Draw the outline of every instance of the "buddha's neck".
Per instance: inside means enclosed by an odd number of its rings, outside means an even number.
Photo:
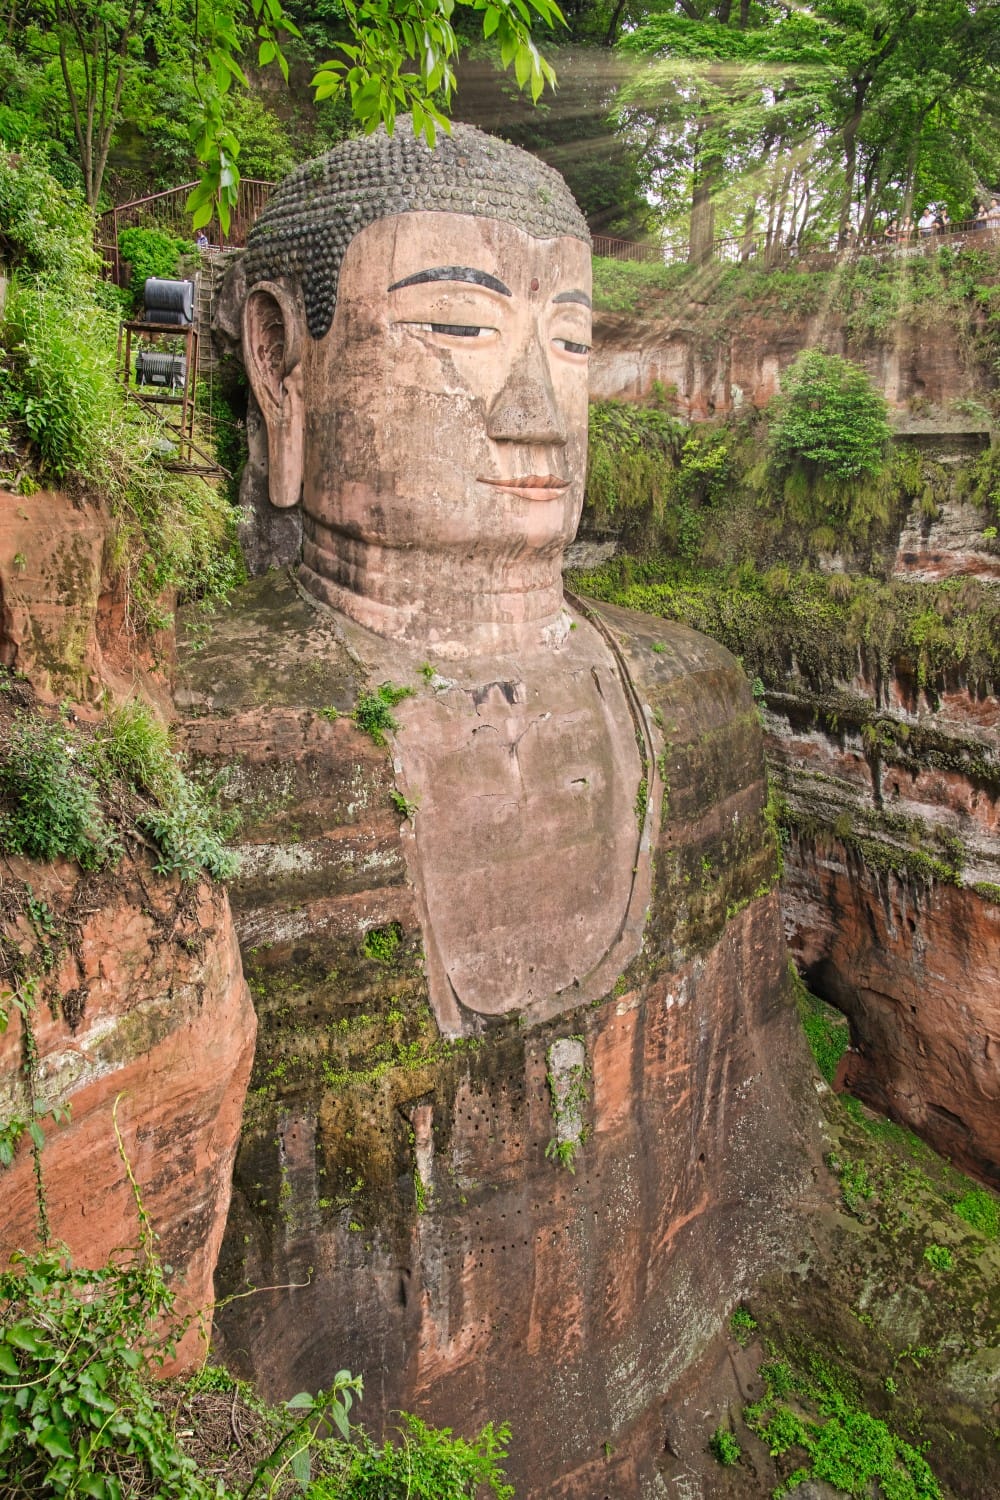
[[[335,551],[317,544],[307,523],[300,577],[306,590],[359,624],[385,638],[418,645],[449,659],[526,650],[559,642],[567,627],[561,574],[562,548],[504,556],[465,549],[386,548],[340,536]]]

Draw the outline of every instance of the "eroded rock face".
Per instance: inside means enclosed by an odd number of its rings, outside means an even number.
[[[729,414],[747,405],[761,410],[778,391],[781,374],[802,349],[816,347],[849,357],[862,365],[891,406],[907,417],[911,408],[949,410],[952,402],[980,397],[982,380],[946,324],[936,328],[893,325],[891,339],[854,344],[837,315],[826,306],[818,317],[792,321],[788,314],[751,313],[735,317],[718,338],[715,326],[704,326],[705,315],[697,304],[658,316],[652,309],[639,326],[633,316],[602,312],[595,316],[595,352],[592,364],[591,393],[593,399],[647,400],[656,381],[670,389],[678,411],[694,420]],[[930,430],[987,433],[987,421],[954,416],[933,422]]]
[[[799,841],[788,867],[787,903],[792,951],[812,984],[850,1017],[854,1044],[843,1061],[840,1082],[876,1109],[906,1123],[958,1164],[1000,1187],[1000,905],[980,899],[975,892],[941,882],[931,886],[887,872],[879,876],[832,838]]]
[[[37,1093],[41,1107],[56,1102],[70,1106],[69,1123],[45,1123],[43,1173],[52,1237],[67,1244],[77,1264],[99,1267],[111,1252],[138,1244],[136,1207],[116,1142],[114,1109],[122,1139],[165,1262],[177,1268],[178,1311],[196,1317],[168,1372],[192,1368],[203,1357],[213,1301],[212,1278],[229,1202],[232,1165],[257,1029],[225,892],[205,882],[189,888],[153,875],[147,863],[125,860],[113,872],[86,875],[63,861],[47,867],[12,860],[13,877],[29,882],[36,900],[44,901],[67,937],[56,967],[40,987],[31,1022],[38,1048]],[[0,1261],[36,1245],[35,1188],[28,1142],[22,1139],[14,1164],[2,1174],[4,1210],[0,1236]],[[0,1111],[5,1119],[25,1112],[22,1022],[15,1010],[0,1043]],[[18,946],[27,946],[31,927],[7,905],[5,932]]]
[[[727,653],[691,632],[602,607],[602,617],[649,712],[654,762],[646,768],[656,875],[643,952],[593,998],[527,1024],[524,1015],[464,1016],[451,1038],[441,1034],[421,953],[429,938],[413,883],[414,829],[392,798],[400,771],[346,716],[366,674],[338,638],[341,627],[273,577],[249,587],[203,649],[182,662],[183,695],[202,712],[184,726],[189,748],[212,763],[233,765],[234,787],[247,816],[244,872],[230,893],[262,1029],[218,1281],[222,1296],[253,1284],[277,1289],[231,1303],[218,1317],[219,1352],[278,1396],[322,1384],[345,1365],[365,1374],[364,1420],[377,1429],[399,1406],[467,1431],[487,1420],[510,1419],[516,1431],[513,1473],[524,1495],[583,1495],[599,1470],[610,1493],[655,1494],[662,1411],[731,1302],[793,1244],[799,1197],[807,1186],[811,1105],[792,1080],[809,1078],[787,993],[770,843],[760,821],[764,796],[759,728],[744,678]],[[414,672],[393,753],[402,770],[408,736],[431,733],[441,684]],[[289,695],[283,662],[316,661],[315,678]],[[237,656],[249,663],[236,694],[221,668]]]
[[[25,497],[0,490],[0,663],[28,677],[39,697],[52,702],[67,698],[82,705],[97,704],[108,690],[119,699],[134,691],[137,674],[148,697],[166,699],[165,685],[153,669],[153,644],[159,658],[168,657],[173,644],[164,631],[157,643],[139,643],[128,623],[123,591],[112,579],[108,561],[112,529],[107,514],[92,502],[55,491],[40,491]]]
[[[866,729],[865,700],[855,695],[774,694],[769,698],[768,749],[775,775],[800,830],[786,849],[783,907],[789,943],[812,988],[848,1013],[854,1045],[843,1074],[845,1084],[875,1106],[917,1131],[942,1152],[994,1185],[1000,1178],[997,1125],[1000,1090],[1000,992],[998,982],[1000,919],[1000,769],[993,732],[981,722],[975,698],[958,690],[932,709],[913,700],[897,683],[875,739]]]

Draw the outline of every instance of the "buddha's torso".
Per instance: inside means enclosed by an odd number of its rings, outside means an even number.
[[[423,909],[428,975],[439,1021],[448,1029],[465,1029],[469,1015],[547,1015],[587,998],[610,960],[618,973],[637,948],[644,901],[637,887],[644,810],[641,718],[634,709],[623,667],[604,637],[585,618],[567,616],[559,643],[513,654],[442,664],[434,677],[416,661],[405,665],[371,635],[357,642],[374,675],[422,686],[395,710],[400,727],[393,741],[397,781],[414,812],[407,858]]]

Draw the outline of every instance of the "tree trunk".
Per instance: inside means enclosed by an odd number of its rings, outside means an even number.
[[[852,113],[843,126],[844,160],[844,183],[838,222],[838,247],[842,248],[847,242],[851,208],[854,192],[854,184],[857,162],[857,139],[870,80],[866,78],[856,80]]]
[[[722,181],[723,167],[722,157],[717,150],[706,144],[706,136],[711,129],[711,117],[706,115],[696,131],[694,150],[693,183],[688,262],[698,266],[711,260],[715,235],[715,201]]]

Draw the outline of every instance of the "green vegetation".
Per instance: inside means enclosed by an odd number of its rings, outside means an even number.
[[[554,1161],[575,1175],[575,1161],[588,1136],[584,1112],[589,1104],[589,1085],[591,1071],[585,1057],[568,1065],[556,1065],[551,1046],[547,1053],[546,1081],[549,1094],[549,1105],[555,1132],[546,1145],[545,1158]],[[582,1044],[582,1037],[573,1037],[573,1041]]]
[[[145,281],[150,277],[173,278],[177,273],[179,256],[185,251],[193,250],[193,245],[159,229],[132,227],[121,231],[118,241],[118,249],[123,259],[131,265],[130,288],[133,300],[133,310],[137,312],[142,310]]]
[[[25,718],[15,720],[10,733],[8,756],[0,764],[0,792],[5,806],[0,816],[0,845],[9,852],[48,862],[62,856],[78,861],[83,869],[94,869],[119,857],[122,846],[101,810],[96,780],[91,770],[77,762],[77,738],[66,725]]]
[[[387,1442],[379,1448],[357,1433],[354,1450],[339,1476],[317,1480],[308,1491],[309,1500],[477,1500],[484,1492],[500,1500],[512,1500],[514,1489],[505,1483],[502,1468],[510,1435],[509,1427],[488,1425],[470,1442],[453,1435],[451,1429],[432,1429],[412,1415],[403,1413],[399,1444]]]
[[[65,164],[75,157],[76,173],[90,206],[100,203],[113,144],[136,147],[136,136],[151,158],[156,154],[158,125],[164,133],[159,145],[180,169],[174,182],[187,179],[196,160],[202,176],[188,203],[195,229],[217,215],[226,234],[237,198],[242,138],[251,170],[264,151],[271,162],[280,159],[283,138],[279,121],[251,92],[246,70],[277,66],[288,83],[290,59],[312,80],[315,100],[340,99],[343,116],[370,132],[383,120],[392,129],[397,113],[413,112],[413,128],[432,142],[453,94],[459,40],[452,23],[452,6],[428,0],[403,5],[366,1],[343,12],[290,14],[278,0],[247,0],[232,7],[214,0],[192,7],[164,8],[153,1],[109,8],[93,0],[54,0],[44,15],[29,8],[10,10],[0,72],[0,119],[15,141],[54,136]],[[513,64],[517,89],[526,88],[534,101],[554,78],[553,69],[531,38],[531,21],[552,25],[562,17],[550,0],[517,5],[511,0],[459,1],[477,16],[483,36],[492,39],[504,71]]]
[[[771,573],[775,591],[796,566],[814,565],[836,551],[866,567],[884,568],[884,553],[908,506],[925,494],[936,495],[951,479],[915,452],[900,446],[887,453],[882,437],[869,450],[869,458],[880,447],[878,466],[840,473],[835,465],[857,463],[858,454],[837,446],[838,436],[857,437],[862,429],[831,420],[823,443],[810,451],[827,459],[792,458],[776,439],[784,430],[780,396],[772,406],[773,424],[752,413],[721,424],[681,425],[657,404],[646,408],[618,402],[597,402],[591,406],[587,507],[588,524],[598,530],[617,529],[629,553],[647,562],[664,555],[689,571],[718,570],[730,575],[745,564],[758,574]],[[863,373],[843,362],[847,384],[863,383],[861,405],[874,396]]]
[[[55,1249],[15,1258],[15,1268],[0,1275],[0,1483],[12,1498],[93,1496],[95,1500],[120,1500],[127,1495],[166,1493],[179,1500],[208,1500],[217,1493],[213,1482],[197,1473],[195,1463],[185,1455],[148,1376],[171,1347],[153,1332],[156,1321],[170,1312],[174,1302],[156,1257],[142,1255],[130,1263],[110,1263],[92,1272],[78,1268]]]
[[[393,789],[390,793],[392,804],[401,817],[412,822],[419,808],[419,798],[410,799],[403,793],[397,789]]]
[[[141,1245],[130,1256],[89,1271],[77,1267],[58,1248],[15,1257],[14,1268],[0,1275],[0,1484],[12,1500],[127,1500],[169,1496],[171,1500],[232,1500],[302,1493],[310,1500],[474,1500],[485,1493],[506,1500],[514,1494],[502,1476],[510,1430],[490,1424],[469,1441],[403,1413],[400,1440],[377,1445],[347,1419],[363,1383],[343,1370],[327,1391],[299,1394],[279,1408],[268,1408],[223,1371],[207,1367],[179,1391],[155,1382],[154,1375],[184,1330],[140,1202]],[[197,1440],[191,1426],[179,1434],[174,1407],[179,1400],[195,1410],[234,1410],[240,1397],[250,1428],[233,1437],[230,1451],[211,1453],[208,1466],[197,1461],[184,1446]]]
[[[818,1069],[826,1082],[832,1086],[841,1059],[850,1044],[850,1032],[848,1023],[843,1015],[811,993],[802,981],[794,964],[790,962],[789,969],[803,1027]]]
[[[746,1308],[741,1306],[735,1309],[729,1318],[729,1327],[732,1334],[741,1347],[746,1348],[752,1340],[757,1331],[758,1325],[756,1320]]]
[[[931,1268],[938,1271],[949,1271],[954,1269],[954,1259],[951,1251],[948,1247],[936,1244],[930,1244],[923,1250],[924,1259]]]
[[[862,662],[876,685],[889,682],[899,661],[906,660],[918,686],[933,693],[947,676],[987,692],[1000,678],[1000,604],[991,585],[957,577],[930,584],[824,572],[777,563],[762,573],[751,561],[726,570],[685,566],[662,554],[646,558],[620,555],[595,571],[573,574],[572,585],[583,594],[686,624],[715,637],[742,659],[748,675],[760,678],[766,690],[787,690],[794,661],[800,687],[822,694],[853,678]]]
[[[0,149],[0,201],[10,206],[3,230],[6,254],[18,272],[9,288],[0,331],[0,480],[15,488],[54,482],[99,501],[115,520],[114,561],[126,589],[132,628],[152,630],[170,622],[165,609],[172,594],[209,601],[222,597],[244,574],[235,541],[235,517],[224,497],[200,478],[168,472],[159,461],[164,437],[158,423],[126,400],[116,377],[117,310],[109,310],[109,285],[99,280],[89,220],[78,201],[53,180],[37,152],[20,157]]]
[[[888,340],[901,325],[923,330],[946,327],[991,380],[1000,370],[1000,313],[997,284],[1000,279],[1000,246],[972,242],[957,250],[951,246],[904,260],[863,255],[838,265],[835,270],[817,268],[806,261],[788,268],[718,262],[705,265],[594,260],[594,301],[600,311],[661,315],[674,321],[678,314],[693,323],[703,348],[722,341],[735,324],[764,319],[776,327],[824,312],[843,323],[850,350],[860,350],[872,340]]]
[[[715,1431],[709,1441],[709,1448],[719,1463],[726,1467],[738,1464],[742,1455],[742,1450],[738,1441],[729,1430],[720,1426]]]
[[[672,489],[674,464],[683,440],[684,427],[662,410],[616,402],[598,402],[591,407],[587,487],[588,501],[597,513],[611,517],[623,510],[647,508],[656,516],[661,516],[668,495]]]
[[[377,746],[385,746],[387,734],[394,732],[399,728],[398,723],[391,709],[408,697],[415,696],[414,688],[397,686],[385,681],[373,692],[364,692],[359,695],[352,716],[355,723]]]
[[[747,1407],[743,1415],[749,1429],[762,1439],[774,1459],[789,1455],[796,1465],[774,1495],[789,1494],[809,1480],[826,1482],[846,1494],[866,1500],[876,1483],[887,1500],[940,1500],[941,1489],[925,1459],[911,1444],[894,1434],[885,1421],[866,1412],[851,1378],[837,1365],[811,1353],[797,1369],[784,1358],[773,1358],[761,1366],[759,1373],[764,1383],[764,1397]]]
[[[812,349],[801,351],[783,376],[780,395],[771,405],[768,444],[771,463],[778,474],[789,474],[804,465],[835,480],[850,481],[864,475],[877,475],[883,470],[890,433],[885,398],[874,390],[865,372],[844,358]]]
[[[971,1188],[955,1201],[953,1206],[955,1214],[986,1239],[992,1241],[1000,1238],[1000,1206],[995,1198],[982,1188]]]
[[[389,967],[396,961],[403,935],[400,923],[394,922],[387,925],[369,929],[365,935],[363,946],[365,956],[373,962]]]
[[[90,871],[118,861],[127,846],[154,840],[158,873],[178,873],[185,882],[199,879],[205,871],[219,879],[233,875],[237,860],[223,845],[238,825],[238,816],[220,809],[217,784],[200,785],[188,779],[170,746],[166,730],[141,703],[133,700],[117,709],[93,730],[18,710],[0,740],[0,849],[46,862],[64,856]]]

